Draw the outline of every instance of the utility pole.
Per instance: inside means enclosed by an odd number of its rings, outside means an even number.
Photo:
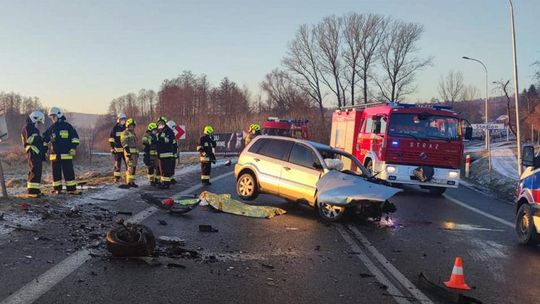
[[[518,74],[517,65],[516,42],[515,31],[514,12],[512,0],[509,0],[510,5],[511,23],[512,40],[513,60],[513,67],[514,87],[514,91],[516,123],[517,150],[518,171],[518,175],[521,176],[522,171],[521,158],[521,144],[520,125],[519,102],[519,97]]]

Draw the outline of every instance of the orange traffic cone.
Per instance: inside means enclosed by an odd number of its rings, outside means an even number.
[[[461,257],[456,257],[454,265],[451,276],[449,281],[444,282],[445,286],[449,288],[466,290],[470,290],[471,288],[466,284],[464,279],[463,264]]]

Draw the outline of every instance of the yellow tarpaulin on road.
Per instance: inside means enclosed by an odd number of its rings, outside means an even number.
[[[216,194],[206,191],[205,191],[200,194],[200,199],[216,209],[220,210],[224,212],[239,215],[258,218],[271,218],[277,215],[281,215],[286,213],[286,211],[282,209],[276,207],[262,206],[255,206],[243,203],[239,201],[232,199],[230,194]]]

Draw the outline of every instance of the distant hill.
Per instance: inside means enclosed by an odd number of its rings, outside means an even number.
[[[71,124],[77,129],[89,129],[94,127],[98,121],[98,119],[103,115],[99,114],[91,114],[83,113],[71,112],[65,114],[67,118],[67,121]]]

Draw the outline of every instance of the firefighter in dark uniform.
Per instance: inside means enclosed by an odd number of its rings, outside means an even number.
[[[49,157],[52,166],[53,182],[53,193],[60,194],[62,190],[62,174],[64,178],[68,194],[77,194],[75,176],[73,164],[73,159],[76,154],[76,149],[80,141],[77,133],[71,124],[67,123],[64,115],[58,107],[52,107],[49,111],[49,116],[54,123],[45,131],[43,136],[44,142],[49,144]]]
[[[114,163],[114,178],[117,183],[121,178],[121,165],[123,161],[127,169],[127,165],[125,162],[124,151],[121,142],[121,135],[124,131],[126,129],[125,125],[127,117],[125,113],[119,113],[117,116],[117,122],[111,131],[110,136],[108,140],[110,144]]]
[[[175,153],[175,136],[173,130],[168,127],[166,123],[167,121],[165,117],[161,116],[158,120],[157,124],[158,128],[157,141],[156,146],[158,154],[158,159],[161,177],[160,182],[159,188],[164,189],[168,189],[171,183],[172,177],[174,174],[176,158]]]
[[[157,160],[157,125],[155,122],[151,122],[142,138],[142,142],[144,147],[144,154],[143,161],[147,168],[147,175],[150,185],[154,186],[158,185],[159,181],[156,174]]]
[[[204,135],[200,139],[198,144],[197,149],[200,155],[201,171],[201,182],[205,185],[211,185],[210,179],[211,169],[211,164],[216,162],[216,160],[213,149],[217,146],[213,136],[214,130],[210,125],[204,126]]]
[[[127,165],[126,172],[126,184],[119,187],[124,188],[129,188],[131,187],[136,188],[139,186],[135,183],[136,177],[136,168],[138,160],[139,152],[137,146],[137,138],[135,132],[136,123],[133,118],[129,118],[126,122],[126,130],[122,131],[121,140],[122,146],[124,150],[125,161]]]
[[[170,120],[167,122],[167,126],[172,130],[175,135],[174,145],[175,163],[175,169],[176,167],[176,159],[177,161],[179,157],[178,150],[178,142],[176,139],[176,131],[175,133],[176,124],[173,120]],[[173,174],[173,176],[171,179],[171,184],[175,184],[177,183],[176,180]]]
[[[28,197],[36,198],[42,196],[41,189],[42,166],[47,148],[39,131],[35,125],[39,123],[44,124],[45,117],[43,113],[39,111],[33,111],[27,119],[27,123],[22,131],[21,138],[26,151],[29,169],[27,184]]]

